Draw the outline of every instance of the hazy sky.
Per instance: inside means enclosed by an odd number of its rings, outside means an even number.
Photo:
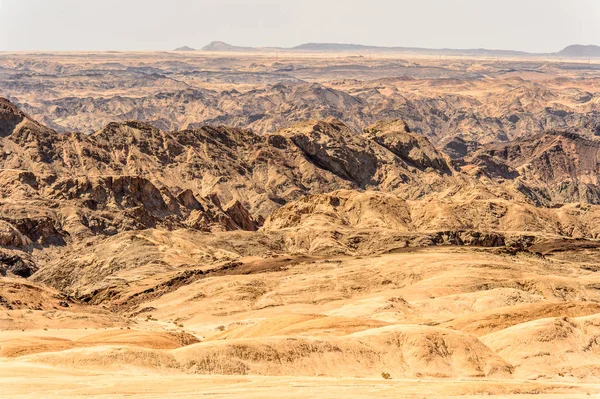
[[[0,0],[0,50],[166,50],[184,45],[199,48],[214,40],[248,46],[292,46],[307,42],[334,42],[394,46],[507,49],[541,52],[552,52],[574,43],[600,45],[600,0],[303,0],[88,0]]]

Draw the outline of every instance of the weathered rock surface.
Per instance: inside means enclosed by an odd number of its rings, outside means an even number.
[[[422,170],[430,168],[446,173],[451,173],[451,168],[442,153],[438,152],[432,144],[423,135],[412,134],[407,124],[403,121],[399,120],[393,121],[380,121],[366,128],[365,132],[370,139],[381,145],[408,163]]]
[[[588,139],[573,133],[553,131],[541,135],[517,140],[513,142],[487,145],[465,158],[467,164],[464,169],[482,173],[490,177],[515,180],[519,189],[534,191],[537,198],[544,198],[547,205],[577,202],[600,204],[600,142]],[[521,188],[521,182],[525,187]]]

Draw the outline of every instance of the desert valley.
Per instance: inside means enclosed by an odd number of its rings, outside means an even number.
[[[369,398],[561,398],[600,397],[600,59],[562,54],[433,53],[355,48],[248,49],[213,42],[207,49],[157,52],[0,52],[0,398],[185,398],[190,397]]]

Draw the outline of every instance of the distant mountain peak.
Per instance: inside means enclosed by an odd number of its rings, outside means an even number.
[[[256,51],[256,49],[252,47],[235,46],[221,41],[213,41],[207,45],[202,48],[203,51]]]
[[[564,49],[557,53],[557,55],[569,57],[600,57],[600,46],[594,45],[585,45],[575,44],[565,47]]]
[[[188,46],[181,46],[183,47],[179,47],[175,49],[173,50],[175,51],[195,51],[197,50]]]

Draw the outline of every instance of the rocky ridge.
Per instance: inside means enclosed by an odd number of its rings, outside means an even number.
[[[257,231],[255,239],[272,241],[262,250],[295,253],[372,253],[413,246],[451,244],[524,248],[547,238],[597,239],[598,196],[597,167],[598,148],[594,142],[570,133],[549,132],[535,139],[485,146],[466,157],[454,160],[436,148],[426,137],[412,132],[402,120],[379,121],[358,135],[338,120],[302,122],[270,134],[258,135],[249,130],[221,126],[165,132],[137,120],[110,124],[91,135],[57,133],[33,120],[5,99],[0,101],[1,176],[3,200],[0,204],[1,237],[5,247],[4,273],[31,276],[43,265],[55,264],[53,248],[66,247],[79,251],[82,244],[95,246],[98,238],[149,229],[172,231],[180,229],[214,233],[240,230]]]

